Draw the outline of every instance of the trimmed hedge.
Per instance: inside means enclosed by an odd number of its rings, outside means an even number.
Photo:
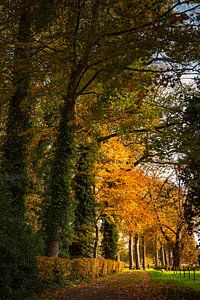
[[[66,281],[71,279],[71,261],[63,258],[45,257],[37,257],[37,265],[39,273],[39,277],[42,281],[42,282],[51,284],[54,283],[58,283],[60,284],[66,282]]]
[[[111,260],[103,259],[85,258],[81,258],[70,260],[64,258],[44,257],[37,257],[37,265],[40,279],[46,284],[64,284],[68,281],[81,279],[101,277],[106,276],[113,272],[118,272],[122,270],[123,266],[123,262],[120,262]]]

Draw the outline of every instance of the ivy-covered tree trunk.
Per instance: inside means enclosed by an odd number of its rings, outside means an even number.
[[[0,299],[22,299],[22,295],[33,288],[36,277],[36,273],[33,251],[34,246],[31,235],[26,223],[25,216],[25,197],[27,185],[26,162],[26,130],[29,122],[29,107],[25,105],[28,95],[31,76],[30,56],[31,34],[31,6],[29,0],[21,0],[15,8],[18,13],[16,17],[16,25],[18,21],[18,29],[14,53],[9,53],[13,56],[12,83],[13,93],[9,100],[8,115],[4,142],[2,150],[2,158],[0,188],[0,260]]]
[[[133,269],[134,267],[133,252],[133,235],[131,234],[129,234],[129,269]]]
[[[140,239],[138,234],[135,234],[134,240],[135,250],[135,261],[136,269],[141,269],[140,262]]]
[[[77,171],[75,179],[75,186],[76,206],[75,210],[74,233],[74,239],[70,247],[70,253],[71,257],[84,257],[93,256],[94,252],[94,243],[98,241],[98,225],[96,228],[95,209],[96,204],[95,200],[94,189],[93,190],[94,182],[93,168],[94,164],[96,155],[96,147],[93,145],[86,147],[82,147],[78,150],[80,151],[77,167]],[[96,244],[95,257],[97,254],[97,246]],[[96,241],[95,238],[95,228],[96,230]]]
[[[65,100],[64,107],[62,112],[60,124],[58,137],[56,145],[54,160],[51,172],[50,193],[50,199],[46,201],[45,224],[46,236],[47,240],[46,244],[47,248],[47,255],[50,256],[56,257],[59,255],[61,238],[63,234],[69,235],[69,232],[64,232],[66,227],[67,227],[72,219],[73,209],[73,204],[71,192],[71,186],[73,170],[74,146],[74,109],[75,103],[72,92],[71,90]]]
[[[117,229],[115,224],[105,218],[103,220],[103,232],[102,251],[103,256],[104,254],[105,259],[115,259],[117,254],[118,240],[118,234]]]

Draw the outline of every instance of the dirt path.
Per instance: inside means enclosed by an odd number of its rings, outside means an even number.
[[[149,277],[147,273],[139,272],[138,271],[137,276],[135,272],[131,273],[116,277],[117,278],[112,278],[106,281],[94,284],[84,285],[80,288],[81,287],[72,287],[64,297],[60,299],[64,300],[68,299],[73,300],[95,300],[114,299],[118,300],[133,299],[138,299],[136,300],[144,299],[148,299],[147,297],[149,293],[150,285]]]
[[[47,292],[41,297],[38,297],[35,299],[40,300],[44,299],[47,300],[103,300],[172,300],[200,300],[200,294],[190,289],[182,288],[184,287],[154,285],[153,287],[150,283],[149,273],[142,271],[136,271],[122,275],[113,277],[109,277],[99,282],[86,283],[79,285],[68,287]]]

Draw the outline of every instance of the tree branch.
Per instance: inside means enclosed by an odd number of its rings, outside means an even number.
[[[140,29],[142,29],[153,25],[160,20],[166,17],[170,12],[176,8],[181,5],[190,3],[190,1],[185,1],[181,3],[178,2],[171,7],[163,13],[157,18],[152,21],[142,24],[144,25],[134,27],[127,29],[119,31],[108,33],[105,34],[101,37],[106,37],[117,36],[125,34],[133,33],[131,32],[138,31]]]
[[[87,83],[79,90],[77,94],[80,95],[84,92],[83,91],[87,89],[90,85],[96,78],[103,70],[103,69],[96,71],[95,73]]]

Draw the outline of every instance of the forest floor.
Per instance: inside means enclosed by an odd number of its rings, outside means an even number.
[[[155,281],[151,282],[149,272],[143,271],[134,271],[123,274],[119,274],[88,283],[82,283],[78,285],[74,285],[62,288],[47,290],[44,291],[40,296],[38,295],[30,299],[43,300],[90,300],[151,300],[200,300],[200,292],[194,290],[190,288],[181,286],[159,283],[159,281]]]

